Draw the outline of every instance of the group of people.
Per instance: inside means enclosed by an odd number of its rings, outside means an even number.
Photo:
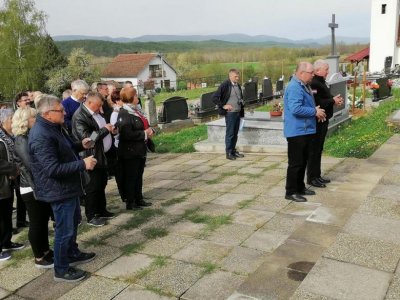
[[[307,169],[307,183],[313,187],[324,188],[331,180],[321,175],[321,158],[326,135],[328,130],[329,120],[333,115],[333,105],[343,105],[343,99],[341,95],[331,95],[326,79],[329,72],[329,64],[323,60],[318,60],[313,64],[306,62],[300,62],[285,91],[284,98],[284,134],[288,144],[288,164],[285,191],[285,199],[298,202],[307,202],[306,195],[314,195],[315,191],[308,189],[304,181]],[[230,69],[228,75],[228,79],[221,84],[213,96],[213,101],[217,106],[220,115],[224,116],[226,125],[225,145],[226,159],[233,160],[245,156],[237,151],[236,147],[241,120],[244,116],[244,105],[242,91],[239,81],[240,75],[238,69]]]
[[[79,264],[88,262],[94,259],[96,254],[83,252],[77,247],[77,229],[82,220],[80,206],[84,204],[87,224],[94,226],[105,226],[106,220],[114,217],[114,213],[107,210],[105,190],[109,176],[115,176],[121,198],[125,203],[128,210],[141,209],[152,204],[145,201],[142,194],[143,176],[148,143],[155,132],[141,110],[137,93],[131,82],[125,82],[123,89],[117,89],[114,84],[94,83],[90,92],[89,86],[84,80],[77,80],[71,83],[71,90],[66,92],[64,101],[52,95],[40,94],[36,95],[33,106],[28,96],[16,101],[17,110],[4,108],[0,110],[0,261],[10,259],[11,251],[22,249],[25,245],[11,242],[13,193],[11,182],[17,182],[19,190],[29,216],[29,241],[31,245],[36,268],[54,268],[54,280],[72,282],[81,280],[86,277],[86,272],[73,267]],[[49,219],[54,219],[54,251],[50,247],[48,234],[48,223]]]

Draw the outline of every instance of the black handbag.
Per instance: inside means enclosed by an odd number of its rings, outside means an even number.
[[[153,139],[148,138],[146,142],[146,144],[148,151],[152,152],[153,154],[156,150],[155,149],[155,145],[153,141],[151,140]]]

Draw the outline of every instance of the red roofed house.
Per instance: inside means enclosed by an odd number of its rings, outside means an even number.
[[[154,53],[141,53],[137,54],[121,54],[115,57],[111,63],[102,71],[101,78],[104,81],[114,80],[122,84],[127,80],[132,81],[133,85],[137,88],[139,94],[143,94],[144,90],[159,88],[165,88],[176,89],[177,78],[177,74],[175,70],[160,54]]]

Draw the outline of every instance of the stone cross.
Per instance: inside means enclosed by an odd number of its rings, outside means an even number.
[[[331,55],[333,56],[337,55],[336,52],[335,32],[335,28],[338,28],[338,24],[335,23],[335,14],[332,14],[332,23],[330,23],[329,22],[328,27],[331,28]]]

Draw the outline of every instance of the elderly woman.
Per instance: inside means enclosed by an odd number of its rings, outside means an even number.
[[[14,142],[11,133],[11,128],[13,112],[11,109],[1,109],[0,112],[0,261],[9,259],[12,255],[7,250],[18,250],[24,248],[24,245],[11,242],[12,232],[12,213],[13,191],[11,187],[11,181],[18,175],[17,166],[14,157]]]
[[[146,142],[155,132],[150,128],[149,123],[145,116],[137,109],[138,100],[135,88],[123,88],[120,92],[120,97],[123,103],[118,115],[118,119],[116,126],[119,130],[118,159],[119,165],[121,169],[122,185],[122,193],[126,198],[126,210],[140,209],[144,206],[149,206],[152,204],[144,201],[142,191],[144,167],[145,165],[147,150]]]
[[[33,180],[30,168],[30,158],[28,150],[28,134],[35,121],[36,113],[35,109],[28,107],[26,108],[19,108],[15,113],[12,120],[12,130],[15,136],[15,152],[21,162],[19,166],[21,174],[20,183],[20,192],[27,209],[30,222],[28,238],[30,242],[35,259],[35,266],[38,268],[53,268],[53,251],[49,248],[48,229],[48,221],[52,213],[51,207],[49,203],[36,200],[34,196],[34,187]]]

